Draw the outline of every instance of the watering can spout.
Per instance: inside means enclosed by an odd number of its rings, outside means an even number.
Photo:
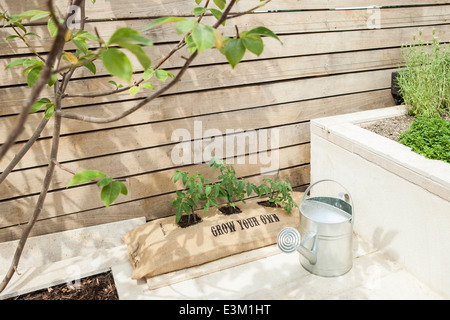
[[[286,253],[290,253],[297,250],[301,254],[313,265],[317,263],[317,237],[316,233],[312,232],[308,233],[304,240],[302,242],[300,238],[300,233],[295,228],[291,227],[287,227],[282,230],[278,235],[277,240],[277,244],[280,250]],[[314,242],[309,250],[306,246],[306,245],[312,241]]]

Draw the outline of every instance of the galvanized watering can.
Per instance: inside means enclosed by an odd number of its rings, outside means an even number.
[[[349,271],[352,267],[352,238],[354,218],[353,204],[349,194],[343,186],[334,180],[320,180],[309,186],[305,192],[299,205],[300,217],[300,233],[296,228],[290,227],[281,230],[277,238],[277,245],[283,252],[288,253],[293,252],[297,250],[300,254],[300,263],[305,269],[314,274],[326,277],[332,277],[342,275]],[[317,196],[306,198],[311,189],[318,184],[324,182],[332,182],[337,184],[344,189],[345,193],[341,192],[336,197],[322,196]],[[303,238],[302,242],[300,234]]]

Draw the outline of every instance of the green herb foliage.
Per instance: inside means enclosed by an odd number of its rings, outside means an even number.
[[[401,134],[398,140],[398,142],[410,147],[413,151],[423,155],[428,158],[431,159],[441,160],[450,163],[450,121],[444,119],[438,116],[432,117],[431,118],[422,116],[416,118],[412,123],[409,129]]]
[[[417,44],[406,45],[402,47],[403,56],[405,60],[405,67],[400,70],[398,80],[399,90],[405,103],[408,107],[408,115],[420,115],[431,116],[443,113],[450,108],[450,46],[440,43],[437,37],[433,37],[432,42],[424,42],[419,38]]]

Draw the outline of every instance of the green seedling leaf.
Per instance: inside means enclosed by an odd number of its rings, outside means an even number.
[[[127,56],[123,52],[116,48],[108,48],[102,52],[102,61],[105,68],[109,73],[120,78],[130,83],[133,71],[131,63]]]
[[[241,61],[245,53],[245,47],[241,39],[230,39],[232,40],[228,41],[225,47],[225,55],[228,61],[233,68]]]
[[[68,182],[67,188],[71,186],[82,184],[96,179],[99,178],[103,178],[107,177],[105,174],[99,171],[95,170],[84,170],[79,172],[74,175],[69,183]]]

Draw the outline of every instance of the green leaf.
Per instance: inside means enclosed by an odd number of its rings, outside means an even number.
[[[27,32],[29,33],[24,34],[24,37],[29,36],[36,36],[40,38],[41,37],[37,34],[32,32]]]
[[[214,0],[214,2],[219,8],[223,10],[224,9],[226,4],[226,0]]]
[[[202,1],[203,0],[195,0],[196,4],[199,5]]]
[[[181,34],[189,32],[192,30],[196,23],[196,21],[194,20],[186,20],[178,23],[176,27],[177,34]]]
[[[121,46],[123,46],[123,44],[138,44],[146,46],[152,46],[153,42],[149,39],[141,35],[138,31],[131,28],[125,27],[126,28],[121,28],[117,29],[111,37],[108,42],[108,46],[110,44],[117,44]]]
[[[84,68],[85,67],[95,75],[96,73],[96,68],[95,64],[91,61],[89,61],[83,64]]]
[[[42,107],[43,106],[47,104],[49,104],[52,102],[47,98],[41,98],[41,99],[34,103],[30,111],[30,113],[34,113],[40,110]]]
[[[84,170],[75,174],[70,181],[67,186],[68,187],[88,182],[98,178],[105,178],[106,176],[105,174],[99,171],[95,170]]]
[[[249,36],[242,37],[242,42],[244,45],[246,49],[255,54],[258,56],[263,52],[264,46],[263,42],[260,36],[258,35],[247,35]]]
[[[282,43],[281,41],[276,34],[269,29],[265,27],[257,27],[247,32],[247,35],[255,34],[256,35],[271,37],[281,42]]]
[[[144,70],[148,69],[151,65],[151,61],[142,48],[142,47],[137,44],[126,43],[122,43],[122,45],[121,46],[125,48],[135,55],[140,63],[144,69]]]
[[[32,68],[31,69],[27,76],[27,83],[29,87],[33,87],[37,82],[39,78],[42,71],[43,66],[36,66]]]
[[[158,26],[169,23],[178,22],[187,20],[186,18],[178,17],[163,17],[156,19],[142,29],[141,31],[144,31],[152,28]]]
[[[22,19],[32,19],[29,21],[33,21],[50,15],[50,12],[39,10],[29,10],[17,15]]]
[[[206,8],[202,7],[198,7],[194,8],[193,12],[195,16],[198,16],[206,12]]]
[[[44,115],[46,119],[50,119],[54,112],[55,106],[54,104],[49,104],[46,109]]]
[[[31,16],[30,22],[44,18],[49,16],[50,14],[50,12],[40,11],[42,12],[35,15],[32,18]],[[38,11],[40,10],[36,10],[34,11]]]
[[[118,181],[121,187],[121,192],[119,192],[126,196],[128,193],[127,186],[126,188],[125,184],[119,181]]]
[[[112,181],[112,182],[102,188],[100,196],[101,199],[107,208],[108,207],[117,199],[122,190],[121,182],[117,181]]]
[[[83,53],[85,54],[88,53],[89,50],[85,40],[73,38],[72,41],[77,48]]]
[[[130,95],[133,96],[137,94],[139,90],[139,86],[134,86],[130,88],[129,91]]]
[[[51,75],[50,78],[47,83],[47,88],[53,86],[56,82],[58,79],[58,75],[55,73]]]
[[[58,29],[58,28],[53,18],[50,18],[47,24],[47,27],[49,32],[51,36],[51,37],[55,37],[57,35]]]
[[[109,73],[120,78],[130,83],[133,71],[131,63],[127,56],[123,52],[116,48],[108,48],[102,52],[102,61],[105,68]]]
[[[227,42],[225,49],[225,55],[227,59],[233,68],[241,61],[245,53],[245,47],[243,44],[241,39],[231,39],[231,40]]]
[[[103,177],[105,178],[101,178],[97,183],[97,184],[99,187],[103,187],[107,185],[112,182],[112,177]]]
[[[168,76],[168,73],[164,70],[160,69],[156,69],[155,74],[156,78],[163,83],[165,82]]]
[[[213,15],[218,21],[222,16],[223,13],[219,10],[213,8],[209,8],[211,9],[208,9]],[[225,26],[226,20],[222,22],[222,25]]]
[[[150,90],[154,90],[154,88],[152,84],[150,83],[144,83],[140,86],[143,88],[150,89]]]
[[[4,70],[6,70],[12,67],[19,66],[23,66],[21,65],[25,64],[23,63],[29,59],[18,59],[16,60],[15,60],[10,63],[6,66]]]
[[[10,35],[12,36],[8,36],[5,40],[7,41],[11,40],[15,38],[18,38],[20,36],[16,35]]]
[[[200,24],[197,24],[194,28],[192,32],[192,38],[194,42],[195,43],[199,53],[207,49],[212,48],[215,44],[216,37],[215,36],[214,30],[212,27]]]

